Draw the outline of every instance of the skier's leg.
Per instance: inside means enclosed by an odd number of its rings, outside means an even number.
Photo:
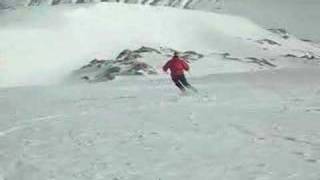
[[[172,79],[176,86],[183,92],[185,92],[185,88],[184,87],[181,83],[179,78],[175,77],[172,77]]]
[[[190,85],[184,75],[181,75],[180,80],[183,85],[184,86],[189,89],[190,89],[195,92],[198,92],[197,89]]]
[[[176,83],[175,81],[175,85],[182,91],[185,92],[185,89],[183,85],[178,81]]]
[[[183,85],[184,86],[188,88],[192,86],[187,82],[187,81],[184,75],[181,75],[179,78],[181,82]]]

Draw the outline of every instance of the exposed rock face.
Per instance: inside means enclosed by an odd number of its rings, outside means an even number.
[[[284,29],[280,28],[276,29],[270,29],[268,30],[276,34],[277,34],[283,38],[284,39],[289,39],[290,37],[289,33]]]
[[[178,52],[180,57],[184,58],[189,63],[196,63],[202,67],[207,65],[212,66],[215,62],[219,61],[228,65],[229,63],[233,64],[235,63],[242,67],[248,67],[247,70],[251,68],[258,70],[263,70],[277,68],[281,68],[281,61],[275,61],[273,57],[252,55],[254,56],[242,56],[236,55],[229,52],[216,52],[204,55],[194,51],[178,51],[174,49],[161,47],[157,49],[149,47],[142,47],[135,50],[126,49],[121,52],[113,59],[94,59],[87,64],[72,73],[72,79],[81,80],[89,82],[96,82],[113,80],[118,76],[134,76],[155,75],[162,71],[162,67],[169,58],[171,58],[174,52]],[[284,45],[274,40],[268,39],[264,39],[253,42],[260,44],[261,48],[268,46],[279,51],[278,58],[286,58],[290,59],[295,58],[313,61],[314,62],[320,60],[320,56],[315,53],[304,50],[287,49],[283,49]],[[200,62],[202,58],[205,59],[203,64]],[[284,43],[289,40],[283,40],[282,43]],[[208,60],[212,61],[209,65]]]
[[[281,46],[281,44],[273,40],[269,39],[264,39],[256,41],[260,44],[265,44],[274,46],[273,45]]]
[[[191,61],[195,61],[204,57],[205,56],[194,51],[187,51],[182,53],[181,52],[181,57],[182,57],[187,60]]]
[[[298,58],[312,60],[316,59],[320,59],[320,56],[318,56],[311,52],[302,52],[298,54],[288,54],[284,55],[284,57],[293,58]]]
[[[86,81],[93,82],[113,80],[117,76],[147,75],[153,75],[158,74],[158,71],[162,71],[156,68],[154,63],[153,66],[151,62],[155,59],[163,60],[158,63],[164,63],[172,54],[175,50],[167,48],[156,49],[148,47],[142,47],[136,50],[131,50],[127,49],[122,51],[115,59],[109,60],[104,60],[94,59],[88,64],[73,72],[72,76],[77,79],[81,79]],[[180,55],[188,61],[195,61],[205,56],[193,51],[186,51],[184,52],[179,52]]]
[[[266,59],[264,58],[248,57],[244,59],[251,60],[247,62],[252,63],[254,63],[259,65],[262,66],[276,67],[276,65],[270,62]]]
[[[273,68],[277,67],[277,65],[270,62],[271,61],[270,59],[254,57],[235,57],[233,56],[229,53],[220,53],[222,54],[218,54],[225,60],[237,61],[239,62],[248,64],[248,63],[257,65],[258,67],[263,68]]]

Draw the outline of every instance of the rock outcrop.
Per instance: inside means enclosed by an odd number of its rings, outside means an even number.
[[[163,48],[157,49],[149,47],[142,47],[136,50],[131,50],[127,49],[120,52],[118,56],[114,59],[107,60],[103,59],[94,59],[88,64],[73,72],[72,75],[73,79],[79,79],[91,82],[95,82],[112,80],[118,76],[129,76],[150,75],[154,75],[161,71],[161,68],[157,67],[157,63],[162,64],[170,57],[175,50],[167,48]],[[184,58],[189,62],[196,61],[205,56],[194,51],[188,51],[182,52],[176,51]],[[156,64],[151,62],[155,59],[160,59]]]

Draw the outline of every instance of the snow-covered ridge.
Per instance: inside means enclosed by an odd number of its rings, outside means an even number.
[[[319,34],[320,28],[317,24],[320,14],[317,8],[319,5],[319,1],[315,0],[280,0],[282,1],[274,0],[263,1],[259,0],[0,0],[0,9],[25,7],[28,6],[45,6],[67,4],[76,4],[91,3],[104,2],[109,3],[113,2],[157,6],[166,6],[199,10],[204,11],[209,11],[227,14],[232,14],[242,16],[252,20],[264,27],[269,28],[285,28],[290,32],[304,39],[309,39],[320,42],[320,38]],[[300,12],[304,9],[303,13]]]
[[[106,60],[113,59],[124,49],[137,49],[143,46],[155,48],[162,47],[168,47],[182,51],[192,51],[205,55],[218,53],[218,56],[207,56],[199,61],[207,66],[198,70],[207,74],[213,74],[226,69],[230,72],[240,69],[247,70],[240,61],[253,63],[250,64],[264,63],[265,67],[274,66],[281,67],[277,61],[279,58],[294,57],[308,59],[317,62],[320,54],[319,46],[314,43],[301,40],[292,36],[285,38],[280,34],[262,28],[245,18],[197,11],[189,11],[165,7],[156,7],[122,4],[124,3],[98,3],[96,4],[84,4],[77,6],[67,6],[18,9],[14,11],[2,11],[0,18],[1,25],[0,34],[0,60],[1,64],[0,81],[1,86],[40,84],[58,82],[70,74],[73,70],[86,64],[94,58]],[[228,67],[231,61],[218,61],[224,55],[226,60],[237,59],[237,67],[233,62],[233,68],[214,68],[217,62]],[[168,59],[163,58],[160,63]],[[194,70],[200,69],[195,66]]]
[[[200,3],[204,2],[215,7],[215,6],[219,7],[219,1],[215,1],[193,0],[17,0],[13,1],[9,0],[0,0],[0,8],[12,8],[22,6],[30,6],[49,5],[70,4],[90,3],[105,2],[117,2],[121,3],[138,4],[144,5],[159,6],[164,6],[175,7],[180,8],[191,9],[195,7]]]

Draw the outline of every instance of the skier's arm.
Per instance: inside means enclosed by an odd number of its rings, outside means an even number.
[[[162,68],[164,72],[168,72],[166,71],[168,70],[170,65],[169,66],[170,62],[169,60],[163,67],[164,68]]]
[[[185,60],[182,60],[183,66],[186,71],[189,71],[190,67],[189,66]]]

